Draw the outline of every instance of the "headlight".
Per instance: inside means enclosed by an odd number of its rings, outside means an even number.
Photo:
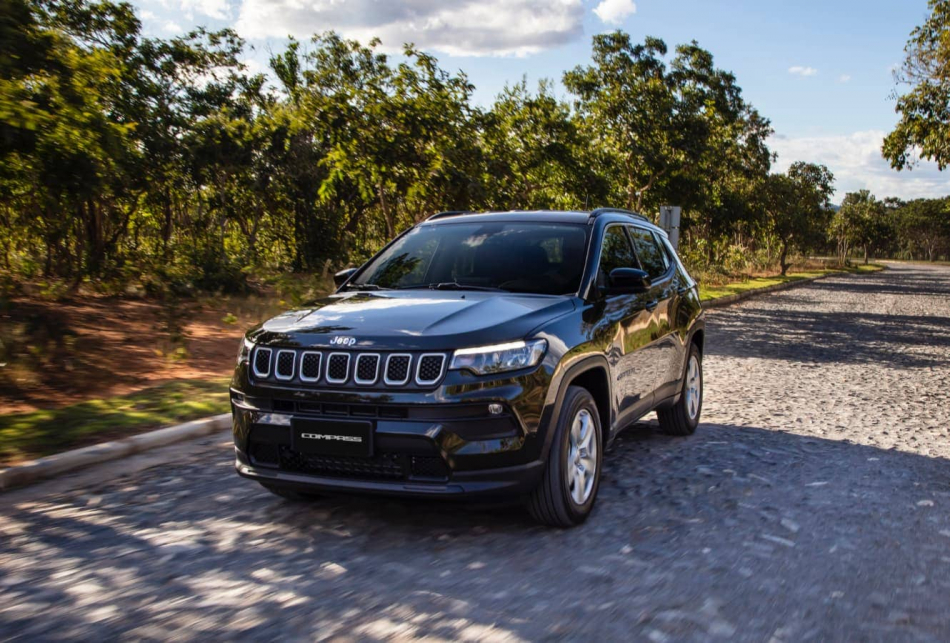
[[[255,344],[246,338],[243,338],[238,352],[237,359],[238,364],[248,360],[250,352]]]
[[[537,365],[543,357],[547,347],[547,342],[543,339],[526,341],[517,341],[496,345],[456,350],[453,355],[450,368],[456,370],[468,370],[481,375],[522,369]]]

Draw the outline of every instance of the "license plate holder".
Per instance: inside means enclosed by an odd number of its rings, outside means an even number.
[[[292,423],[293,448],[298,452],[316,455],[370,457],[373,452],[373,423],[368,421],[334,420],[300,420],[294,419]]]

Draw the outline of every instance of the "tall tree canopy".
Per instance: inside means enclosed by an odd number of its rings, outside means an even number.
[[[905,49],[906,57],[896,74],[898,83],[911,86],[909,90],[897,98],[896,110],[901,118],[894,130],[884,139],[883,154],[895,169],[911,168],[918,154],[920,158],[935,161],[942,171],[950,162],[950,0],[929,0],[930,14],[924,24],[914,29]]]

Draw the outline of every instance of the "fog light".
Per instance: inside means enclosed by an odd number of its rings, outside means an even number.
[[[501,404],[494,403],[488,405],[488,410],[490,414],[494,415],[498,415],[503,412],[503,408]]]

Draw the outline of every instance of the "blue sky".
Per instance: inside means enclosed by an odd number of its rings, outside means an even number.
[[[908,33],[927,16],[927,0],[799,0],[792,2],[737,0],[714,2],[707,0],[135,0],[147,32],[165,37],[199,24],[211,27],[233,26],[256,49],[248,58],[253,69],[264,69],[268,50],[279,50],[288,32],[305,39],[312,33],[331,29],[364,41],[377,34],[385,47],[396,51],[405,40],[437,55],[444,68],[465,71],[476,86],[475,100],[486,106],[506,83],[517,81],[526,74],[531,84],[544,77],[559,81],[563,71],[590,60],[590,36],[621,27],[638,40],[647,34],[663,38],[669,46],[694,40],[713,53],[718,67],[734,72],[747,100],[772,121],[775,132],[769,146],[780,155],[774,169],[780,172],[796,159],[826,163],[837,176],[838,201],[847,192],[866,187],[879,196],[940,196],[950,193],[947,175],[924,163],[912,172],[894,172],[880,156],[880,141],[895,123],[892,67],[901,61]]]

